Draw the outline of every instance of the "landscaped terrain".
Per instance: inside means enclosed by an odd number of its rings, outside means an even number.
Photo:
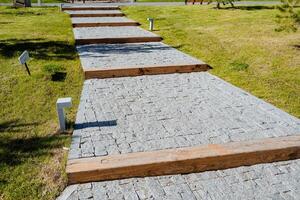
[[[184,2],[184,0],[136,0],[136,2]],[[41,0],[42,3],[65,3],[70,1],[64,0]],[[13,0],[0,0],[0,3],[9,3],[13,2]],[[251,1],[276,1],[280,2],[277,0],[248,0]],[[39,1],[37,0],[31,0],[32,3],[36,3]],[[196,1],[199,2],[199,0]],[[247,0],[243,0],[245,1]],[[206,2],[205,0],[204,2]]]
[[[142,27],[148,28],[148,23],[147,18],[152,16],[155,20],[155,32],[164,38],[164,42],[173,46],[208,63],[215,69],[210,72],[253,94],[297,117],[300,117],[300,36],[299,32],[294,33],[280,32],[273,31],[279,26],[275,20],[279,11],[271,7],[265,6],[237,7],[237,9],[224,9],[218,10],[211,7],[213,6],[183,6],[181,7],[127,7],[123,8],[124,12],[131,18],[142,23]]]
[[[69,16],[59,11],[59,8],[38,8],[16,9],[0,7],[0,100],[1,104],[0,111],[0,199],[54,199],[64,187],[66,180],[64,173],[64,169],[67,152],[63,148],[69,145],[69,136],[56,134],[58,127],[56,112],[56,100],[60,97],[73,97],[73,107],[67,113],[68,120],[74,121],[82,85],[82,74],[78,57],[75,49],[71,24]],[[24,67],[19,64],[18,57],[24,50],[28,50],[31,59],[28,63],[32,76],[28,75]]]
[[[5,7],[0,7],[0,100],[1,104],[0,111],[0,199],[54,199],[66,184],[66,178],[64,172],[67,151],[62,147],[68,147],[70,140],[68,134],[56,134],[58,126],[55,103],[58,97],[73,97],[73,107],[67,113],[67,117],[70,121],[74,122],[77,107],[82,86],[82,74],[78,57],[75,49],[71,24],[69,16],[59,11],[59,8],[26,8],[16,9]],[[277,23],[275,22],[278,11],[271,7],[257,6],[218,10],[210,6],[150,7],[135,7],[123,7],[124,12],[131,18],[142,23],[142,27],[148,28],[147,17],[155,17],[155,33],[164,37],[164,42],[173,46],[210,64],[213,68],[212,73],[240,87],[284,110],[295,116],[300,117],[300,33],[276,32]],[[28,75],[24,67],[19,64],[18,57],[24,50],[28,50],[31,58],[28,64],[32,75]]]

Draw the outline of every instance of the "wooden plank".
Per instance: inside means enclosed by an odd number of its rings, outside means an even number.
[[[197,72],[206,71],[212,68],[209,65],[205,64],[195,64],[191,65],[185,65],[163,66],[155,66],[126,68],[111,68],[107,69],[103,68],[93,69],[84,69],[85,79],[99,78],[103,78],[124,77],[133,76],[150,75],[161,74],[180,73]]]
[[[226,143],[227,144],[212,144],[195,147],[164,150],[149,152],[143,152],[117,155],[98,157],[77,159],[68,161],[66,170],[68,178],[70,184],[95,181],[110,180],[126,178],[165,175],[190,173],[224,169],[242,166],[247,166],[262,163],[267,163],[295,159],[300,158],[300,135],[291,136],[263,139],[250,141]]]
[[[119,17],[126,16],[122,13],[87,13],[81,14],[83,13],[79,14],[80,13],[76,14],[70,14],[70,17]]]
[[[107,38],[83,39],[76,39],[76,45],[91,44],[107,44],[124,43],[131,43],[148,42],[159,42],[163,39],[161,37],[157,36],[153,36],[149,37],[137,37],[119,38]]]
[[[63,11],[68,10],[78,11],[81,10],[120,10],[120,8],[118,7],[111,7],[105,6],[107,7],[63,7],[62,9]]]
[[[73,23],[73,26],[74,28],[79,27],[93,27],[110,26],[138,26],[141,24],[137,22],[108,22],[106,23]]]

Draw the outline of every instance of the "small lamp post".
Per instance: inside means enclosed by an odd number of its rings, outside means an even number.
[[[68,98],[59,98],[56,103],[58,118],[59,119],[60,131],[62,132],[66,130],[66,121],[65,117],[64,108],[71,107],[72,105],[72,101],[71,97],[66,97]]]
[[[152,31],[153,31],[154,25],[154,19],[152,18],[147,18],[147,19],[149,22],[149,30]]]

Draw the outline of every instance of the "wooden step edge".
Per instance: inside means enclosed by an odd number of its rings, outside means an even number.
[[[71,25],[75,28],[86,27],[94,27],[111,26],[138,26],[141,24],[137,22],[108,22],[106,23],[74,23]]]
[[[211,144],[194,147],[163,150],[148,152],[144,152],[88,158],[69,160],[67,164],[66,171],[68,178],[69,184],[82,183],[96,181],[112,180],[126,178],[154,176],[192,173],[213,170],[219,170],[243,166],[248,166],[263,163],[268,163],[296,159],[300,158],[300,135],[290,136],[239,142],[234,142],[222,144]]]
[[[158,36],[151,36],[149,37],[137,37],[119,38],[98,38],[92,39],[94,38],[88,39],[75,39],[75,41],[76,45],[93,44],[108,44],[125,43],[133,43],[150,42],[158,42],[162,41],[162,38]]]
[[[118,7],[63,7],[62,9],[63,11],[67,10],[76,11],[85,10],[83,11],[88,10],[120,10],[120,8]]]
[[[95,14],[70,14],[70,17],[121,17],[126,15],[122,13],[109,13],[97,14],[93,13]]]
[[[103,68],[103,69],[99,68],[93,69],[84,69],[85,79],[100,78],[104,78],[125,77],[135,76],[148,75],[167,74],[176,73],[181,73],[198,72],[207,71],[212,68],[207,64],[192,64],[188,65],[179,65],[159,66],[155,66],[135,67],[113,68],[114,67],[107,69]]]

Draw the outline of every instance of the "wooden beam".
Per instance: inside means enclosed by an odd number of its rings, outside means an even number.
[[[84,14],[80,13],[82,14],[77,13],[79,14],[70,14],[70,17],[119,17],[126,16],[122,13],[89,13],[91,14],[87,13]]]
[[[74,23],[72,24],[74,28],[77,27],[94,27],[111,26],[138,26],[141,24],[137,22],[107,22],[105,23]]]
[[[107,44],[124,43],[131,43],[148,42],[159,42],[163,39],[161,37],[157,36],[153,36],[149,37],[138,37],[120,38],[100,38],[82,39],[76,39],[76,45],[91,44]]]
[[[76,10],[74,11],[85,10],[120,10],[120,8],[118,7],[110,7],[106,6],[108,7],[63,7],[62,9],[63,11],[68,10],[74,10],[72,11]]]
[[[300,158],[300,135],[290,136],[257,140],[240,142],[235,142],[223,144],[212,144],[195,147],[164,150],[149,152],[143,152],[117,155],[69,160],[67,164],[66,170],[68,178],[70,184],[98,181],[137,177],[179,174],[199,172],[210,170],[217,170],[250,165],[295,159]]]
[[[106,68],[86,69],[84,70],[85,78],[85,79],[98,78],[103,78],[124,77],[132,76],[151,75],[160,74],[181,73],[198,72],[210,70],[211,68],[209,65],[205,64],[195,64],[191,65],[185,65],[163,66],[155,66],[139,67],[135,67],[113,68]]]

